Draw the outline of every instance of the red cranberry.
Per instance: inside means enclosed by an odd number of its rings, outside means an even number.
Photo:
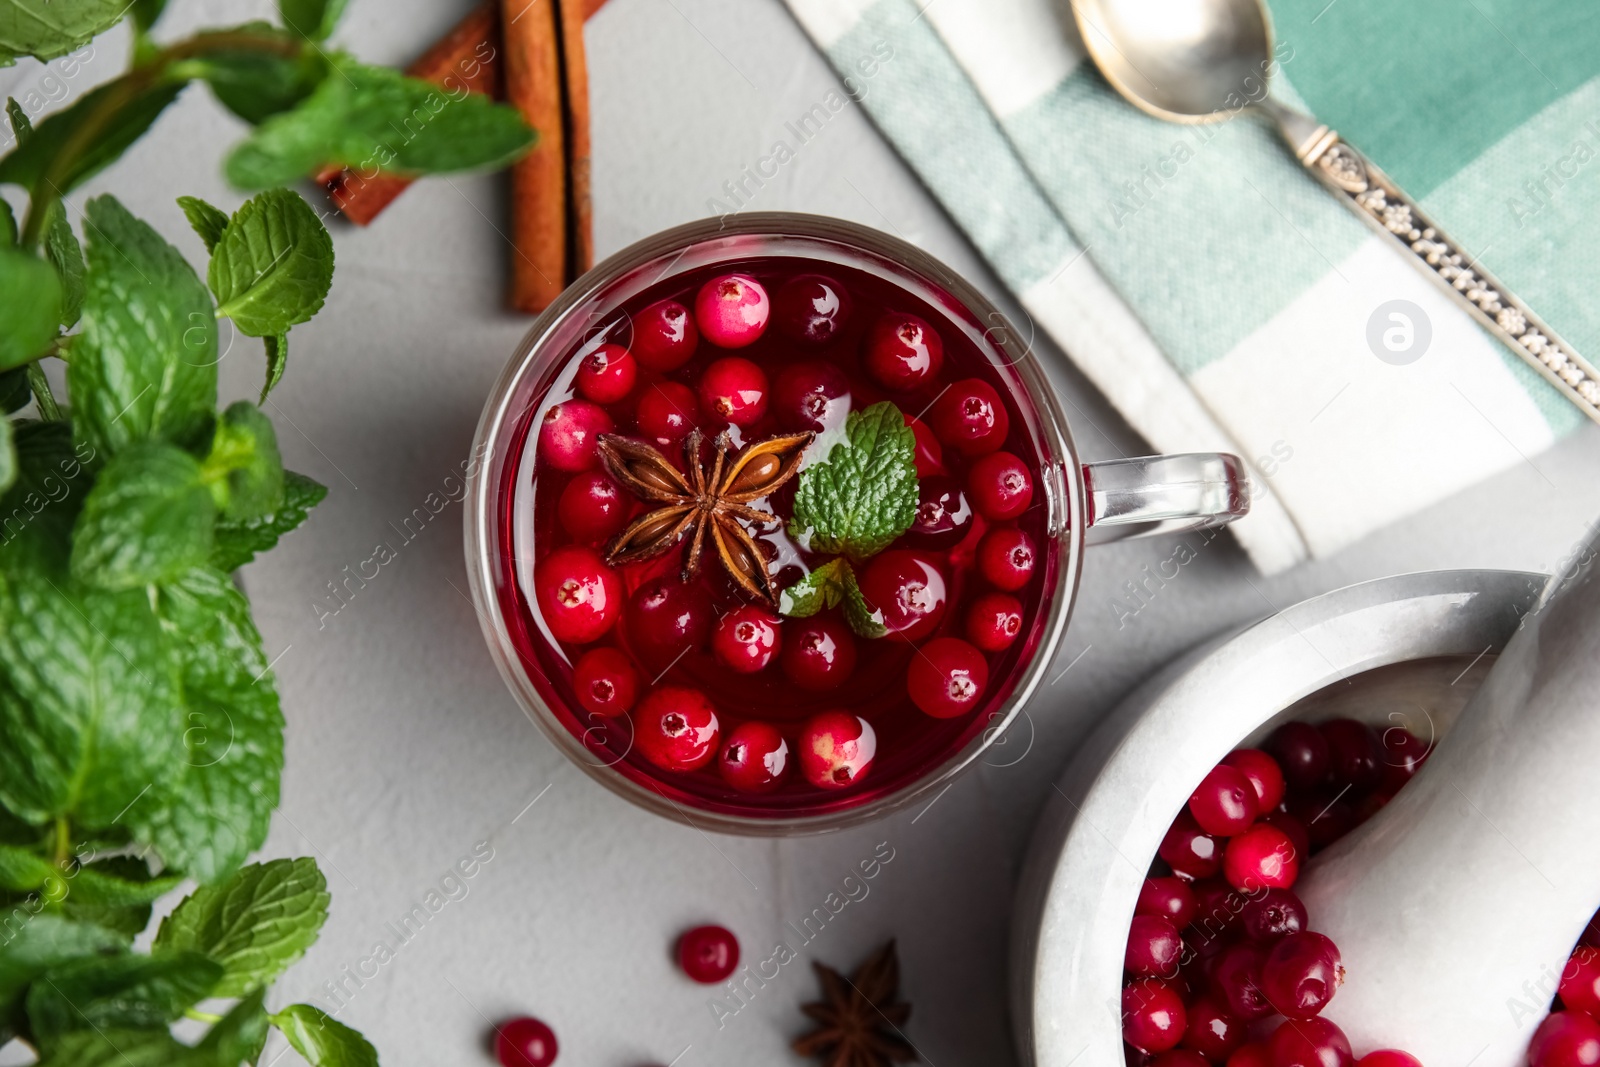
[[[1137,899],[1135,914],[1159,915],[1181,930],[1194,920],[1198,907],[1193,893],[1186,882],[1176,877],[1147,877],[1144,881]]]
[[[1267,1043],[1249,1043],[1239,1048],[1227,1059],[1225,1067],[1274,1067],[1270,1047]]]
[[[1579,946],[1572,954],[1561,976],[1559,987],[1561,999],[1566,1008],[1583,1013],[1592,1018],[1600,1019],[1600,951],[1588,946]]]
[[[1381,789],[1386,794],[1393,795],[1413,777],[1430,754],[1430,746],[1402,727],[1394,726],[1383,731],[1379,740],[1383,770]]]
[[[1159,1053],[1175,1047],[1183,1037],[1188,1022],[1183,1001],[1177,992],[1162,982],[1147,979],[1132,983],[1124,988],[1121,1000],[1124,1041],[1142,1052]]]
[[[1600,1024],[1578,1011],[1553,1012],[1537,1028],[1529,1045],[1528,1056],[1529,1067],[1592,1067],[1600,1062]]]
[[[798,746],[798,756],[801,773],[812,785],[824,788],[841,788],[854,784],[868,773],[876,751],[876,737],[872,726],[862,718],[841,710],[821,712],[802,724]]]
[[[1600,912],[1591,918],[1580,938],[1580,944],[1592,947],[1600,947]]]
[[[738,941],[732,932],[721,926],[705,925],[688,930],[680,936],[677,945],[678,962],[683,971],[694,981],[705,984],[713,984],[721,982],[730,976],[738,966],[740,951]]]
[[[752,605],[742,605],[729,611],[720,618],[712,635],[712,650],[720,663],[738,673],[753,673],[764,669],[778,653],[781,645],[781,621],[762,608]]]
[[[603,716],[617,716],[627,713],[633,706],[638,692],[638,678],[632,664],[624,654],[613,648],[596,648],[585,653],[576,661],[573,671],[573,687],[579,703],[586,711]]]
[[[1303,1020],[1318,1015],[1334,995],[1344,976],[1340,954],[1332,940],[1321,934],[1307,931],[1286,936],[1270,950],[1262,967],[1261,986],[1263,992],[1277,1011],[1290,1019]]]
[[[842,423],[850,409],[850,392],[848,380],[836,366],[827,362],[807,361],[788,365],[778,374],[773,387],[772,397],[776,418],[784,428],[794,431],[822,431]]]
[[[1273,888],[1267,890],[1247,903],[1241,914],[1241,924],[1246,936],[1257,943],[1270,944],[1287,935],[1304,932],[1307,928],[1308,920],[1307,910],[1296,894],[1286,888]]]
[[[730,731],[719,755],[718,767],[724,782],[743,792],[756,793],[769,791],[780,783],[787,769],[788,759],[788,745],[780,732],[771,724],[749,720]]]
[[[1266,957],[1265,951],[1256,945],[1243,943],[1227,946],[1217,958],[1210,976],[1211,987],[1231,1014],[1244,1021],[1254,1021],[1274,1014],[1274,1009],[1262,989],[1262,970]]]
[[[1009,431],[1009,415],[994,388],[980,379],[972,378],[952,383],[935,402],[929,414],[929,422],[942,443],[967,456],[983,455],[999,450]]]
[[[636,416],[638,430],[643,436],[654,439],[658,444],[674,444],[682,440],[702,419],[696,395],[688,387],[676,382],[658,382],[644,390],[638,401]]]
[[[592,548],[575,545],[559,547],[536,564],[534,586],[540,615],[556,640],[577,644],[593,642],[612,627],[621,608],[624,587],[617,575]]]
[[[1345,717],[1322,723],[1317,728],[1329,745],[1331,782],[1336,790],[1348,786],[1356,797],[1377,787],[1382,778],[1381,755],[1376,737],[1366,724]]]
[[[603,344],[582,358],[573,383],[579,394],[586,399],[599,404],[615,403],[627,396],[634,386],[637,376],[637,362],[626,348],[614,344]]]
[[[1299,722],[1290,722],[1278,727],[1268,739],[1264,747],[1277,761],[1289,786],[1299,791],[1320,786],[1328,773],[1330,757],[1327,742],[1314,726]]]
[[[904,414],[904,420],[907,426],[912,429],[915,441],[914,448],[914,459],[919,480],[943,472],[942,448],[931,430],[920,420],[911,414]]]
[[[1286,802],[1288,813],[1300,821],[1307,831],[1312,851],[1317,851],[1334,843],[1356,826],[1357,822],[1353,807],[1330,791],[1319,790],[1312,793],[1293,796]]]
[[[919,486],[919,502],[911,525],[906,534],[914,543],[931,548],[942,549],[953,548],[965,538],[972,525],[974,512],[958,483],[947,477],[935,475],[921,480]]]
[[[1006,452],[994,452],[976,461],[970,469],[968,483],[975,507],[989,521],[1003,521],[1017,518],[1027,510],[1033,496],[1033,481],[1026,466],[1018,457]]]
[[[868,607],[879,614],[881,622],[894,637],[915,643],[931,634],[943,619],[947,602],[946,582],[941,568],[929,556],[910,550],[891,550],[879,554],[869,562],[859,580],[859,586]]]
[[[907,690],[914,704],[926,714],[939,719],[953,718],[967,713],[978,707],[988,680],[988,666],[983,653],[967,642],[954,638],[939,638],[925,644],[912,659],[907,671]]]
[[[661,576],[646,582],[635,591],[629,602],[627,616],[627,633],[633,651],[648,663],[664,668],[691,649],[702,647],[709,634],[713,618],[711,600],[700,586],[683,583],[675,577]]]
[[[1310,838],[1303,823],[1295,816],[1283,811],[1274,810],[1261,817],[1261,822],[1279,829],[1289,838],[1299,856],[1310,856]]]
[[[1125,950],[1125,970],[1136,976],[1175,978],[1183,951],[1183,944],[1177,928],[1168,920],[1159,916],[1137,914],[1133,917]]]
[[[1253,785],[1244,773],[1224,763],[1213,768],[1196,788],[1189,801],[1189,810],[1202,829],[1215,836],[1226,837],[1241,833],[1254,822],[1257,814],[1257,799]]]
[[[1236,749],[1223,759],[1223,763],[1240,771],[1248,778],[1256,795],[1258,811],[1264,813],[1272,811],[1282,801],[1286,788],[1284,776],[1276,761],[1267,753],[1258,749]]]
[[[765,374],[756,364],[739,357],[725,357],[714,362],[706,368],[699,382],[698,394],[702,410],[711,416],[739,426],[747,426],[759,420],[766,411],[768,400],[768,382]]]
[[[1204,878],[1216,874],[1222,867],[1222,849],[1218,840],[1202,831],[1186,808],[1177,818],[1165,836],[1157,854],[1177,873],[1192,878]]]
[[[1209,1067],[1209,1062],[1203,1055],[1187,1048],[1175,1048],[1162,1053],[1150,1059],[1147,1067]]]
[[[910,390],[933,380],[943,366],[943,345],[940,336],[932,326],[917,316],[901,313],[887,313],[878,319],[868,331],[864,344],[864,365],[869,375],[887,389],[898,391]]]
[[[1397,1050],[1384,1049],[1371,1052],[1357,1061],[1356,1067],[1422,1067],[1421,1062],[1410,1054]]]
[[[555,1035],[548,1025],[537,1019],[525,1016],[511,1019],[497,1028],[496,1045],[497,1058],[502,1067],[547,1067],[555,1061],[559,1048]]]
[[[564,488],[558,502],[558,516],[563,527],[576,539],[582,541],[598,541],[616,534],[626,525],[633,498],[624,492],[608,474],[602,471],[580,473]]]
[[[1014,527],[996,527],[985,534],[977,547],[977,563],[979,571],[988,582],[1000,589],[1013,592],[1019,590],[1027,584],[1033,573],[1036,557],[1034,545],[1028,534]]]
[[[701,334],[713,344],[723,348],[741,348],[753,343],[766,329],[770,312],[769,299],[763,286],[753,278],[739,274],[729,274],[712,279],[700,289],[695,301],[695,320]]]
[[[1020,634],[1023,624],[1023,611],[1021,603],[1013,596],[1003,593],[990,593],[976,598],[969,609],[966,622],[966,630],[969,641],[985,652],[999,652],[1009,647]]]
[[[812,345],[823,345],[836,337],[849,316],[850,302],[843,288],[834,280],[815,274],[796,276],[781,286],[773,296],[773,318],[778,328],[790,339]]]
[[[580,471],[595,467],[599,462],[596,440],[599,434],[611,432],[615,425],[605,410],[585,400],[569,400],[549,407],[540,425],[538,452],[546,464],[559,470]]]
[[[1204,1057],[1203,1062],[1210,1063],[1223,1061],[1244,1042],[1247,1035],[1244,1022],[1230,1014],[1212,998],[1203,994],[1186,1005],[1187,1024],[1182,1046]]]
[[[1227,844],[1223,862],[1224,874],[1230,884],[1243,892],[1258,893],[1265,888],[1290,888],[1297,879],[1302,858],[1287,835],[1270,825],[1258,824],[1231,839]]]
[[[665,770],[679,772],[696,770],[708,764],[716,754],[719,735],[719,722],[709,699],[699,690],[675,686],[662,686],[647,694],[635,713],[636,747],[649,762]]]
[[[854,669],[857,656],[854,636],[847,626],[832,618],[815,617],[810,619],[792,620],[784,624],[789,634],[783,643],[781,662],[785,675],[800,688],[812,691],[823,691],[837,687],[849,678]]]
[[[683,304],[673,300],[664,300],[646,308],[633,318],[633,340],[631,351],[638,362],[649,369],[664,373],[678,368],[691,359],[698,345],[699,332],[689,311]]]
[[[1352,1067],[1355,1060],[1349,1040],[1340,1028],[1330,1021],[1322,1018],[1314,1018],[1303,1021],[1286,1021],[1273,1032],[1270,1041],[1274,1067]]]

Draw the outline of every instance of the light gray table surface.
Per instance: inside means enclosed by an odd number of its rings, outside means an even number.
[[[327,1002],[327,982],[353,990],[339,1017],[369,1034],[390,1066],[489,1063],[490,1022],[528,1011],[558,1030],[562,1064],[601,1067],[799,1063],[787,1043],[807,1026],[797,1006],[817,993],[809,959],[849,968],[884,938],[898,938],[913,1043],[937,1067],[1014,1064],[1004,967],[1013,888],[1034,819],[1073,747],[1141,678],[1196,641],[1321,591],[1394,572],[1443,567],[1553,568],[1600,512],[1600,434],[1592,425],[1502,474],[1327,559],[1269,579],[1259,575],[1227,536],[1211,542],[1132,617],[1118,613],[1123,584],[1175,555],[1179,538],[1093,548],[1073,621],[1048,684],[1028,707],[1032,737],[1014,736],[1010,767],[979,767],[929,806],[836,836],[778,842],[711,837],[633,809],[565,762],[518,709],[491,665],[466,588],[459,504],[439,515],[335,615],[323,613],[328,584],[342,579],[450,476],[467,453],[483,397],[528,323],[502,310],[505,190],[497,177],[453,178],[413,187],[368,231],[333,225],[339,266],[331,299],[312,325],[296,328],[288,376],[269,404],[288,463],[332,489],[308,525],[244,574],[277,673],[289,726],[282,802],[266,853],[316,855],[335,897],[322,939],[273,996]],[[778,0],[612,0],[587,29],[593,105],[595,241],[602,256],[667,226],[708,214],[707,201],[837,82]],[[1014,310],[967,243],[857,109],[842,112],[761,190],[752,206],[838,215],[896,233],[943,259]],[[240,128],[201,89],[192,89],[124,159],[71,201],[110,189],[200,263],[203,256],[172,200],[188,192],[232,208],[242,199],[221,181],[218,159]],[[761,959],[878,847],[894,850],[864,899],[851,903],[738,1013],[719,1027],[707,991],[678,974],[669,953],[679,930],[709,920],[736,930],[750,959]],[[404,63],[466,11],[472,0],[354,0],[336,40],[369,60]],[[1087,459],[1140,454],[1148,449],[1056,350],[1039,348]],[[347,977],[443,879],[476,849],[493,853],[422,928],[359,985]],[[163,34],[266,12],[265,4],[237,0],[173,0]],[[252,344],[224,359],[223,397],[253,397],[262,369]],[[118,69],[124,38],[105,39],[72,92]],[[0,90],[22,93],[46,77],[35,64],[0,72]]]

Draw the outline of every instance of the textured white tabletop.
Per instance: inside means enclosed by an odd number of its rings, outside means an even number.
[[[309,524],[245,574],[285,701],[288,764],[269,854],[316,854],[330,877],[334,911],[319,943],[274,994],[331,1006],[327,983],[344,983],[342,1018],[370,1035],[389,1066],[490,1063],[490,1021],[526,1011],[550,1022],[572,1067],[790,1064],[789,1041],[807,1026],[797,1006],[816,994],[810,959],[848,968],[886,937],[898,938],[913,1043],[937,1067],[1013,1064],[1004,965],[1013,888],[1033,820],[1065,759],[1091,726],[1152,669],[1197,640],[1318,592],[1387,573],[1443,567],[1552,568],[1600,511],[1600,432],[1590,425],[1553,450],[1329,559],[1267,581],[1224,536],[1208,543],[1134,613],[1121,587],[1180,553],[1175,538],[1094,548],[1057,670],[997,762],[968,774],[929,808],[821,839],[775,842],[709,837],[632,809],[564,761],[520,712],[491,666],[465,586],[459,505],[453,503],[407,542],[396,527],[444,485],[467,453],[482,399],[528,322],[501,311],[505,190],[497,178],[450,178],[413,187],[368,232],[335,225],[338,266],[332,298],[314,323],[296,329],[289,373],[270,405],[288,463],[331,487]],[[587,30],[593,99],[595,238],[601,256],[670,225],[708,214],[707,202],[837,83],[777,0],[612,0]],[[760,191],[753,206],[834,214],[896,233],[949,262],[999,299],[1003,294],[947,219],[855,108],[846,108]],[[217,162],[238,128],[200,89],[192,89],[122,162],[72,199],[111,189],[199,262],[202,254],[172,200],[188,192],[232,208],[242,199],[223,185]],[[787,939],[801,955],[720,1026],[707,991],[679,975],[669,955],[677,932],[708,920],[732,927],[752,961]],[[474,0],[353,0],[337,40],[367,59],[404,63],[464,13]],[[1087,459],[1140,454],[1145,447],[1056,351],[1041,351]],[[863,858],[894,857],[807,945],[786,928],[826,901]],[[264,4],[240,0],[174,0],[165,33],[264,13]],[[399,553],[336,614],[326,613],[328,590],[387,540]],[[223,396],[253,396],[262,370],[254,348],[224,361]],[[433,891],[440,909],[403,942],[395,927]],[[107,77],[121,61],[121,37],[105,42],[85,78]],[[38,86],[38,67],[0,72],[0,89]],[[458,862],[491,853],[468,880],[450,879]]]

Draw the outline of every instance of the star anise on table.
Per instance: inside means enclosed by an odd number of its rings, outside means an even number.
[[[900,1030],[910,1017],[911,1004],[898,1000],[899,967],[893,939],[864,961],[848,979],[827,966],[813,962],[825,1000],[803,1005],[801,1010],[819,1024],[815,1030],[793,1042],[793,1049],[803,1056],[820,1058],[825,1067],[880,1067],[919,1060],[918,1053]]]
[[[716,437],[709,462],[703,457],[704,435],[696,428],[684,439],[686,474],[650,444],[614,434],[601,434],[597,439],[600,457],[610,475],[644,501],[659,505],[627,526],[607,547],[607,563],[616,564],[651,558],[667,551],[688,535],[691,539],[682,570],[685,581],[698,574],[701,553],[709,540],[731,577],[743,591],[772,607],[777,605],[777,592],[764,555],[744,523],[776,523],[779,517],[750,505],[774,492],[797,473],[804,452],[814,437],[812,432],[776,436],[750,445],[729,457],[730,442],[726,433]]]

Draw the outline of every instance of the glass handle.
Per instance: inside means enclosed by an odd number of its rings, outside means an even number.
[[[1082,468],[1087,498],[1091,543],[1125,538],[1220,526],[1249,513],[1251,486],[1244,463],[1237,456],[1221,453],[1191,453],[1126,459],[1088,464]]]

